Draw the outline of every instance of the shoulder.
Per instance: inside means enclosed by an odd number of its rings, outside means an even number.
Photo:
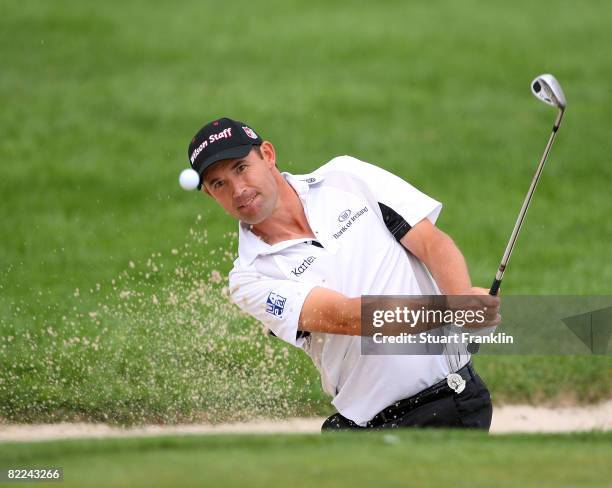
[[[341,171],[351,173],[357,172],[361,168],[371,166],[370,164],[348,155],[342,155],[333,158],[322,166],[315,170],[314,174],[325,174],[334,171]]]
[[[340,173],[346,176],[353,176],[362,179],[373,173],[382,172],[386,172],[382,168],[349,155],[341,155],[333,158],[312,172],[307,174],[296,174],[282,173],[291,177],[304,182],[310,185],[320,182],[328,176],[334,173]]]
[[[353,176],[361,179],[373,171],[383,171],[381,168],[348,155],[341,155],[333,158],[312,172],[308,174],[293,175],[288,173],[282,173],[310,185],[318,183],[334,174],[338,174],[347,177]]]
[[[230,270],[228,278],[229,278],[230,286],[238,284],[247,281],[251,280],[256,274],[256,270],[255,266],[251,263],[245,265],[243,261],[238,257],[234,262],[231,270]]]
[[[304,174],[291,174],[286,172],[282,173],[299,192],[300,188],[305,189],[306,187],[317,188],[325,187],[337,180],[346,181],[352,179],[360,179],[361,174],[363,174],[363,168],[371,165],[351,156],[344,155],[335,157],[310,173]]]
[[[285,279],[284,274],[274,258],[275,254],[256,255],[251,259],[242,259],[239,257],[234,261],[234,265],[229,274],[229,278],[230,292],[237,287],[244,286],[248,284],[260,283],[260,284],[271,281]]]
[[[312,173],[315,175],[326,176],[335,173],[341,174],[346,177],[353,177],[368,183],[375,179],[392,176],[392,174],[379,166],[369,163],[352,156],[345,155],[335,157]]]

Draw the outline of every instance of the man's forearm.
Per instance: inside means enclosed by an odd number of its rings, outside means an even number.
[[[361,302],[361,297],[350,298],[330,289],[320,287],[316,287],[310,293],[305,301],[301,311],[298,328],[304,331],[356,336],[369,336],[381,331],[372,326],[369,320],[365,322],[362,329],[361,316],[362,309]],[[387,335],[398,335],[402,333],[418,334],[443,325],[443,320],[437,322],[420,315],[407,327],[405,323],[397,323],[386,324],[384,330]],[[433,302],[429,297],[413,297],[398,299],[396,304],[390,299],[385,300],[385,305],[389,311],[397,307],[407,307],[414,310],[424,309],[441,310],[445,309],[445,302],[437,301]]]

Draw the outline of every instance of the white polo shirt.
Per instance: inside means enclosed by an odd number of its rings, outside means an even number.
[[[426,217],[434,224],[443,206],[398,177],[380,168],[349,156],[335,158],[309,175],[296,176],[283,172],[284,178],[296,191],[302,203],[310,226],[322,247],[313,246],[310,239],[302,238],[269,245],[253,234],[245,224],[239,224],[239,255],[229,276],[231,299],[242,309],[263,323],[279,338],[304,350],[312,359],[320,373],[323,389],[333,397],[333,404],[342,415],[362,425],[387,406],[401,399],[407,398],[440,381],[470,361],[468,352],[450,357],[440,355],[361,355],[360,337],[321,333],[313,333],[304,339],[298,331],[298,322],[302,306],[311,289],[318,286],[335,290],[349,297],[365,295],[431,295],[440,293],[427,268],[398,242],[410,228]]]

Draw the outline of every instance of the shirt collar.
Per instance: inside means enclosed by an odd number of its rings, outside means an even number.
[[[284,241],[272,245],[268,244],[250,230],[250,225],[239,221],[239,237],[238,250],[239,258],[243,265],[248,266],[255,260],[257,256],[271,254],[278,252],[291,246],[309,240],[306,238],[302,238]],[[297,193],[303,206],[306,207],[306,200],[311,186],[316,184],[323,180],[323,176],[311,174],[305,175],[293,175],[287,172],[283,172],[282,175]]]

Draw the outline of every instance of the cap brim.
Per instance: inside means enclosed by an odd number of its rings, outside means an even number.
[[[201,190],[203,183],[203,175],[205,170],[217,162],[229,159],[241,158],[249,154],[252,148],[256,144],[247,144],[234,147],[221,151],[210,157],[202,162],[196,170],[200,176],[200,183],[197,190]]]
[[[215,154],[202,162],[196,170],[202,176],[204,172],[208,168],[215,163],[223,160],[239,158],[243,157],[249,154],[250,151],[254,144],[247,144],[226,149]]]

